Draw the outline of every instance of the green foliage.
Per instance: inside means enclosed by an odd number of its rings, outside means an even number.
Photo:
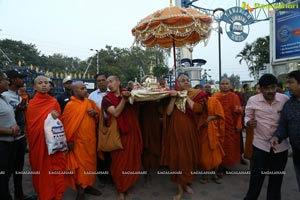
[[[82,74],[86,71],[88,64],[92,61],[87,73],[93,76],[97,73],[97,67],[99,71],[108,75],[119,75],[122,85],[126,86],[128,81],[133,80],[137,77],[139,82],[143,76],[149,73],[149,68],[151,64],[154,66],[154,72],[157,77],[168,75],[168,68],[164,61],[165,61],[164,50],[153,48],[148,48],[144,50],[138,47],[126,48],[120,48],[109,46],[108,45],[103,49],[94,51],[94,55],[83,61],[75,57],[68,57],[58,53],[49,56],[41,55],[35,45],[31,44],[25,44],[21,41],[7,40],[0,40],[0,47],[12,61],[11,63],[7,63],[7,59],[0,53],[0,68],[17,66],[19,60],[22,61],[22,66],[38,66],[41,72],[45,72],[47,71],[55,73],[71,74],[78,73]]]
[[[4,40],[0,40],[0,47],[1,49],[7,56],[11,61],[11,63],[9,63],[7,58],[5,57],[3,53],[0,52],[0,64],[1,68],[5,68],[10,65],[18,65],[18,62],[21,61],[21,65],[24,66],[32,64],[35,65],[39,65],[41,64],[41,60],[40,53],[34,44],[26,44],[21,41],[17,41],[6,39]]]
[[[251,44],[246,44],[244,48],[236,57],[236,58],[240,58],[239,63],[245,62],[248,67],[248,69],[250,72],[250,76],[255,76],[253,77],[257,79],[259,75],[259,71],[265,69],[265,64],[269,63],[270,61],[269,37],[270,36],[265,36],[267,37],[263,37],[259,38]]]
[[[167,75],[169,71],[168,67],[163,66],[161,65],[157,65],[157,66],[153,68],[154,77],[155,76],[159,78],[162,78]]]

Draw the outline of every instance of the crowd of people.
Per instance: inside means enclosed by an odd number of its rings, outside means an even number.
[[[243,84],[244,93],[237,92],[229,79],[223,79],[220,83],[220,91],[213,94],[209,84],[192,88],[187,74],[179,74],[176,80],[175,90],[168,90],[169,96],[160,100],[140,102],[130,104],[128,100],[135,83],[131,81],[129,89],[123,89],[117,75],[96,74],[97,89],[89,95],[85,84],[80,81],[73,82],[70,77],[62,80],[65,92],[56,98],[49,94],[51,86],[49,77],[39,76],[34,79],[34,94],[31,100],[24,90],[24,75],[15,70],[0,73],[0,189],[1,199],[12,200],[9,188],[9,178],[13,176],[14,200],[24,199],[22,184],[22,175],[25,152],[28,145],[33,187],[39,199],[43,200],[62,199],[67,186],[77,191],[76,200],[84,200],[86,194],[101,196],[101,191],[93,186],[97,176],[101,184],[113,184],[118,194],[118,200],[124,200],[127,192],[143,174],[146,183],[151,182],[153,174],[163,172],[171,175],[171,181],[177,185],[178,191],[172,198],[176,200],[181,200],[184,192],[191,195],[194,193],[192,185],[197,174],[201,173],[201,183],[205,184],[210,174],[215,183],[222,184],[222,178],[236,163],[247,164],[243,156],[244,151],[251,151],[250,162],[250,179],[248,191],[245,195],[245,200],[253,200],[258,199],[265,176],[269,175],[267,194],[267,200],[281,200],[281,187],[288,156],[289,140],[292,147],[295,172],[300,191],[300,135],[299,131],[300,117],[300,70],[290,72],[287,77],[286,88],[290,91],[291,98],[278,90],[278,81],[274,75],[266,74],[261,77],[255,87],[255,93],[251,94],[249,84]],[[62,120],[69,150],[49,154],[45,140],[44,121],[50,113],[53,118]],[[115,118],[123,149],[108,152],[97,151],[99,120],[102,113],[106,124],[110,125]],[[246,128],[252,129],[253,138],[250,142],[251,145],[244,148],[243,131]],[[160,81],[160,87],[165,87],[165,82]]]

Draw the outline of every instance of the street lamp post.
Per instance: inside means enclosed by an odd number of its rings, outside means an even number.
[[[219,84],[221,81],[221,62],[222,64],[221,59],[221,39],[222,29],[220,25],[221,20],[222,22],[222,17],[225,11],[223,8],[217,8],[213,11],[214,19],[217,21],[218,25],[218,44],[219,60]]]
[[[99,52],[101,51],[94,49],[89,49],[92,51],[96,51],[97,61],[97,65],[96,72],[98,75],[99,71]]]

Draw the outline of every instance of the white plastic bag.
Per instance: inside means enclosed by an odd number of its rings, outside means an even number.
[[[63,151],[67,150],[67,145],[66,138],[63,125],[61,121],[58,119],[54,119],[51,114],[52,113],[49,113],[44,123],[44,126],[45,138],[48,149],[48,155],[53,154],[58,151]]]

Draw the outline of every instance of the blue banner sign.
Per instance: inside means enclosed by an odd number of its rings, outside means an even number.
[[[300,6],[297,7],[299,8],[290,9],[286,9],[288,8],[277,10],[275,13],[275,21],[274,19],[275,27],[275,60],[290,59],[295,59],[300,57]]]

